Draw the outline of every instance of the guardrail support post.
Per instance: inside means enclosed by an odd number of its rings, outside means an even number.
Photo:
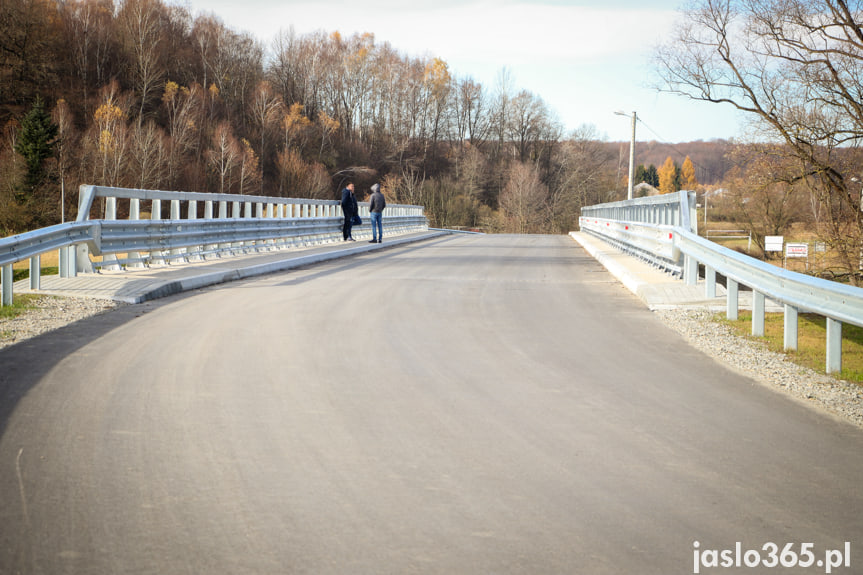
[[[708,299],[712,299],[716,297],[716,270],[710,267],[705,266],[705,270],[706,296]]]
[[[128,259],[127,268],[138,269],[145,268],[144,263],[140,252],[130,252],[127,256]],[[129,221],[140,221],[140,198],[130,198],[130,206]]]
[[[3,266],[2,267],[2,272],[0,272],[2,287],[2,297],[0,297],[0,306],[11,306],[13,302],[13,264],[8,264]]]
[[[730,278],[725,278],[725,289],[729,292],[725,294],[725,318],[731,321],[737,321],[738,314],[737,313],[740,308],[740,291],[736,281]]]
[[[798,350],[798,309],[785,303],[784,310],[784,350]]]
[[[842,342],[842,323],[836,320],[830,318],[826,318],[826,373],[840,372],[842,368],[841,354]]]
[[[692,256],[684,255],[684,280],[686,285],[694,286],[697,285],[698,277],[698,262]]]
[[[30,269],[29,267],[30,275],[30,290],[40,290],[41,270],[41,256],[37,255],[30,258]]]
[[[175,199],[170,202],[170,220],[177,220],[181,219],[181,209],[180,200]],[[168,260],[168,264],[174,264],[178,259],[185,260],[185,248],[176,248],[169,251],[172,257]]]
[[[63,247],[58,250],[58,268],[59,277],[63,278],[68,277],[68,269],[69,271],[68,261],[69,247]],[[69,246],[74,249],[75,246]]]
[[[69,271],[69,277],[75,277],[78,272],[87,273],[95,273],[89,255],[89,249],[87,244],[79,244],[74,246],[69,246],[69,255],[68,259]]]
[[[753,290],[752,295],[752,335],[756,337],[763,337],[765,333],[765,295],[757,291]]]

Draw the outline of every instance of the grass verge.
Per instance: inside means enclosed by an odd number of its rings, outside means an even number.
[[[17,282],[17,281],[30,278],[29,268],[22,268],[20,269],[13,269],[13,280]],[[59,275],[59,267],[41,267],[41,276],[54,275]]]
[[[728,325],[739,335],[754,339],[766,341],[768,348],[772,351],[785,354],[795,363],[812,369],[821,373],[825,372],[826,358],[826,318],[813,314],[799,314],[798,319],[798,351],[784,351],[784,313],[765,313],[765,338],[754,338],[751,334],[751,312],[741,310],[737,321],[729,321],[722,315],[718,315],[717,320]],[[847,381],[863,384],[863,328],[847,324],[842,324],[842,372],[834,375]]]
[[[16,294],[13,299],[13,304],[10,306],[0,306],[0,319],[11,319],[23,313],[28,310],[35,309],[34,302],[45,296],[37,294]]]

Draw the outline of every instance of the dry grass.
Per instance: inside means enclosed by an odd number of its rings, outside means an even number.
[[[59,251],[55,250],[41,254],[40,263],[43,268],[57,268],[59,265]],[[17,270],[24,269],[29,270],[29,259],[13,264],[13,269]]]
[[[800,314],[798,325],[798,351],[784,351],[784,313],[767,313],[765,317],[765,339],[769,348],[773,351],[786,354],[793,362],[823,373],[826,365],[826,321],[824,317],[813,314]],[[842,379],[863,384],[863,328],[843,323],[842,330],[842,371],[838,376]],[[751,312],[741,310],[738,321],[730,321],[719,315],[717,319],[731,326],[738,334],[751,337]]]
[[[33,304],[42,296],[35,294],[17,294],[13,299],[13,304],[9,306],[0,306],[0,319],[11,319],[25,312],[26,311],[34,308]]]

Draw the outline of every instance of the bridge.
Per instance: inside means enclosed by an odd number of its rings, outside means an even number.
[[[800,573],[857,573],[856,547],[863,541],[861,431],[757,384],[689,347],[578,243],[566,236],[431,235],[410,231],[402,244],[310,247],[325,259],[275,270],[271,253],[238,257],[236,268],[269,271],[262,275],[237,273],[238,281],[185,283],[192,289],[125,307],[0,351],[0,573],[531,573],[650,574],[722,572],[726,551],[735,572],[755,572],[774,563]],[[671,277],[641,292],[653,305],[705,299]],[[148,291],[157,284],[140,282],[132,291]],[[219,262],[188,266],[212,271]]]

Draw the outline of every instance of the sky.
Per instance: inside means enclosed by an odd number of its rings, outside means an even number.
[[[193,14],[214,13],[231,29],[250,33],[267,47],[281,30],[293,29],[298,36],[322,30],[349,36],[355,33],[373,33],[377,43],[388,42],[397,52],[410,57],[442,58],[455,78],[471,78],[494,92],[505,69],[515,93],[526,90],[541,98],[569,133],[586,125],[595,127],[598,137],[611,141],[630,141],[632,112],[637,113],[636,140],[672,143],[741,137],[743,118],[728,105],[699,102],[656,90],[650,80],[657,75],[650,62],[654,47],[669,36],[680,16],[681,0],[433,0],[367,0],[363,2],[338,0],[185,0]]]

